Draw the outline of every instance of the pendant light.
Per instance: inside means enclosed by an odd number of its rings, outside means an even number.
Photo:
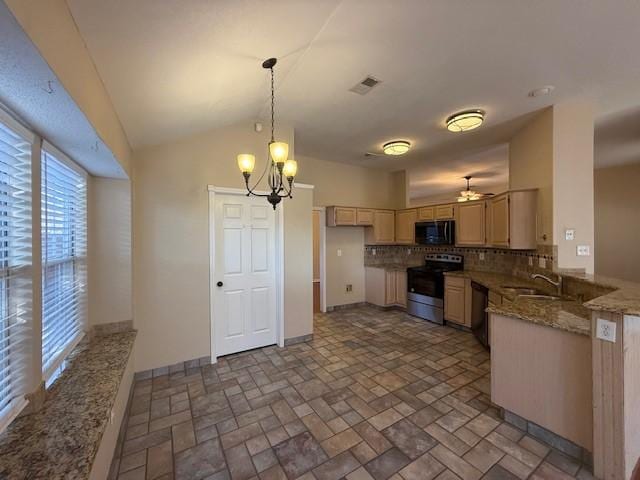
[[[271,82],[271,139],[268,145],[269,158],[265,170],[253,187],[249,187],[249,180],[255,166],[255,155],[246,153],[237,155],[237,164],[244,177],[248,196],[266,197],[267,201],[272,205],[274,210],[283,198],[292,198],[293,181],[297,173],[297,162],[289,157],[289,145],[285,142],[275,140],[275,113],[274,73],[273,68],[277,62],[277,58],[269,58],[262,63],[263,68],[270,70]],[[266,174],[267,182],[271,192],[266,194],[254,193],[257,186]]]

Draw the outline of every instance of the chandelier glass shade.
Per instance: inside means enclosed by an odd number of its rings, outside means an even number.
[[[460,196],[456,198],[458,202],[464,202],[469,201],[478,200],[482,199],[484,195],[475,191],[471,190],[470,184],[471,176],[464,176],[467,183],[467,187],[466,190],[461,191]]]
[[[262,63],[263,68],[270,70],[271,80],[271,139],[268,145],[268,157],[265,169],[255,184],[251,188],[249,181],[255,167],[256,156],[249,153],[238,154],[237,159],[237,164],[244,178],[248,196],[265,197],[275,210],[282,198],[292,198],[292,192],[294,179],[297,173],[297,162],[289,157],[289,145],[285,142],[275,140],[275,106],[274,83],[274,73],[273,68],[277,62],[277,58],[269,58]],[[270,193],[256,193],[256,189],[266,175]]]

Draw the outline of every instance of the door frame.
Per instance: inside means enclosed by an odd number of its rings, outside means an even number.
[[[326,313],[326,239],[326,207],[313,207],[312,210],[319,212],[320,228],[319,234],[320,238],[320,250],[319,254],[320,260],[320,288],[321,292],[320,301],[320,309],[322,313]]]
[[[209,210],[208,218],[209,222],[209,306],[210,332],[211,364],[218,363],[215,349],[214,332],[215,319],[214,314],[214,302],[215,246],[215,206],[216,194],[246,196],[246,189],[223,187],[208,184]],[[281,202],[275,212],[275,234],[276,238],[275,253],[276,295],[276,337],[278,347],[284,347],[284,212],[285,202]],[[264,194],[269,192],[256,191],[257,194]]]

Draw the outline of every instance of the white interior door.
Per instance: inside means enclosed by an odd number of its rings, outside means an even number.
[[[215,356],[221,356],[277,343],[276,310],[276,251],[275,244],[276,234],[274,209],[262,198],[253,198],[240,195],[226,195],[216,194],[214,206],[214,253],[215,257],[213,283],[213,328]]]

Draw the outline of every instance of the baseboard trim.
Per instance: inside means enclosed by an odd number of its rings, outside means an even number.
[[[301,343],[307,342],[313,340],[313,334],[306,334],[308,335],[303,335],[301,336],[284,339],[284,346],[286,347]]]
[[[344,310],[360,307],[368,305],[367,302],[356,302],[354,303],[346,304],[330,306],[327,307],[327,312],[331,312],[335,311]]]

